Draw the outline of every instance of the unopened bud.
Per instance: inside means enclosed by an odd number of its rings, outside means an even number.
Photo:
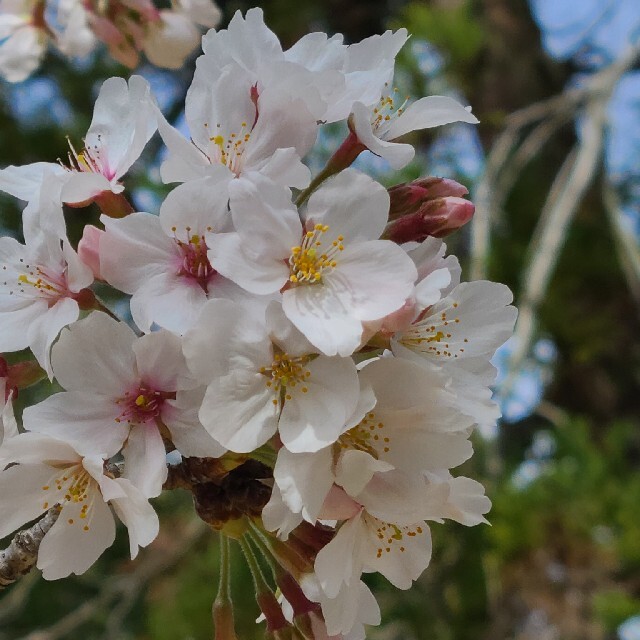
[[[417,212],[406,215],[391,222],[384,232],[383,237],[399,244],[411,241],[423,242],[428,236],[439,238],[444,237],[460,228],[472,218],[475,210],[473,203],[460,197],[443,197],[423,202]]]
[[[426,177],[407,183],[399,184],[389,188],[390,204],[389,221],[394,220],[403,216],[419,212],[427,201],[448,197],[461,197],[468,194],[468,189],[454,180],[436,177]]]
[[[86,225],[83,230],[83,235],[79,242],[77,252],[80,259],[84,264],[90,268],[93,274],[96,279],[103,280],[100,274],[99,241],[104,232],[92,225]]]

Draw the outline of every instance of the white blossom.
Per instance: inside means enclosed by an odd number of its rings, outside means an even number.
[[[37,565],[46,580],[62,579],[72,573],[83,574],[115,540],[115,523],[112,509],[128,529],[131,557],[135,559],[139,547],[149,545],[158,534],[159,524],[157,516],[143,494],[127,479],[112,477],[104,468],[104,455],[96,452],[82,456],[68,443],[38,434],[22,434],[5,443],[1,451],[4,462],[19,463],[0,471],[0,537],[4,537],[23,525],[53,508],[60,510],[57,521],[44,537],[38,551]]]

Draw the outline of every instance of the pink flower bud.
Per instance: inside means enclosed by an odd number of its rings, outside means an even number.
[[[78,255],[81,261],[90,268],[96,279],[104,280],[100,274],[99,241],[104,232],[92,225],[88,225],[84,227],[82,239],[78,243]]]
[[[391,222],[386,229],[383,237],[400,244],[411,241],[421,242],[428,236],[440,238],[448,235],[468,222],[473,216],[475,209],[473,203],[460,197],[448,196],[424,201],[416,212],[405,215]]]
[[[390,204],[389,220],[394,220],[400,217],[420,211],[424,204],[428,201],[450,196],[455,197],[462,197],[468,193],[467,188],[451,179],[432,177],[426,177],[407,183],[399,184],[389,188]]]

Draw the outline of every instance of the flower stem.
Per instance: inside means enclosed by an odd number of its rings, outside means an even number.
[[[237,640],[234,627],[233,605],[230,590],[230,542],[228,536],[220,535],[220,576],[218,592],[212,608],[212,613],[215,630],[214,640]]]
[[[357,157],[366,148],[360,141],[352,130],[329,160],[326,165],[322,170],[311,182],[308,187],[301,192],[296,200],[296,206],[300,207],[305,203],[312,194],[323,182],[351,165]]]
[[[255,553],[246,539],[242,537],[238,541],[247,562],[252,576],[256,593],[256,599],[260,608],[266,619],[268,631],[273,632],[288,626],[288,623],[284,617],[282,610],[272,590],[266,581],[256,558]]]

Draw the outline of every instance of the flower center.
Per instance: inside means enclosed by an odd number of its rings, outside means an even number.
[[[50,307],[62,297],[75,297],[73,293],[69,291],[65,272],[56,273],[43,266],[26,263],[24,259],[20,258],[17,265],[3,265],[0,274],[0,285],[7,288],[9,295],[28,298],[46,298]],[[12,280],[16,283],[11,285]]]
[[[391,438],[385,434],[385,426],[383,422],[377,419],[375,413],[369,412],[360,423],[340,436],[338,441],[341,449],[355,449],[369,453],[374,458],[378,459],[381,453],[386,453],[390,451]]]
[[[182,262],[180,266],[179,275],[193,279],[206,291],[208,283],[217,273],[210,263],[208,256],[208,248],[204,235],[191,234],[191,227],[185,227],[189,238],[186,242],[181,240],[174,236],[177,244],[182,254],[183,258]],[[175,235],[176,226],[171,229]],[[207,231],[211,232],[212,228],[208,226]]]
[[[294,284],[321,284],[324,276],[331,272],[338,264],[336,257],[344,248],[342,242],[345,238],[341,235],[323,250],[323,241],[322,236],[329,231],[329,225],[316,224],[312,231],[307,231],[304,235],[300,245],[292,247],[289,259],[290,271],[289,281]]]
[[[460,343],[458,342],[469,343],[468,338],[461,338],[451,333],[452,328],[461,322],[458,317],[452,317],[445,310],[438,315],[434,315],[421,319],[404,332],[399,342],[411,350],[428,355],[451,359],[455,359],[461,356],[465,351],[464,347],[457,347],[457,343],[451,346],[451,342]],[[452,303],[453,310],[457,309],[459,303]]]
[[[296,388],[299,383],[301,385],[300,389],[302,393],[308,393],[308,388],[305,384],[312,374],[306,369],[306,365],[309,361],[309,356],[292,357],[284,353],[275,353],[273,364],[269,367],[260,367],[260,373],[267,377],[266,386],[275,393],[275,397],[271,402],[276,406],[292,398],[290,391]]]
[[[109,181],[115,176],[115,172],[109,169],[107,160],[103,155],[103,147],[101,139],[101,135],[97,135],[98,143],[90,147],[85,147],[82,151],[78,153],[71,142],[69,138],[67,139],[70,149],[67,155],[68,161],[68,166],[64,165],[60,160],[59,162],[67,171],[94,173],[104,175]]]
[[[154,390],[144,386],[140,386],[135,392],[125,392],[124,396],[115,401],[122,409],[121,413],[115,418],[115,422],[120,423],[124,422],[131,425],[136,424],[144,424],[153,420],[159,417],[165,400],[171,398],[173,394]]]
[[[406,549],[404,545],[405,543],[405,536],[409,538],[414,538],[424,533],[424,529],[421,525],[401,526],[394,524],[381,521],[375,518],[371,518],[378,525],[376,528],[376,535],[379,545],[376,552],[377,558],[381,558],[385,554],[396,552],[404,553]]]
[[[400,106],[396,108],[396,96],[398,89],[394,88],[392,93],[381,97],[378,106],[374,108],[371,121],[371,125],[374,131],[383,130],[390,124],[392,119],[399,117],[405,110],[409,97],[408,95]]]
[[[211,164],[220,163],[226,166],[236,175],[240,175],[244,164],[243,157],[246,146],[250,140],[251,136],[251,131],[247,123],[243,121],[240,126],[239,131],[230,133],[227,138],[220,133],[221,125],[216,123],[215,133],[210,131],[213,135],[209,135],[210,144],[208,157]],[[209,129],[208,123],[204,126]]]
[[[55,505],[61,513],[60,518],[62,523],[66,520],[66,524],[71,525],[83,523],[83,531],[90,531],[91,512],[95,495],[95,481],[80,464],[65,468],[62,475],[54,476],[49,483],[41,488],[45,493],[45,499],[41,507],[45,511]],[[48,491],[52,492],[49,497]]]

